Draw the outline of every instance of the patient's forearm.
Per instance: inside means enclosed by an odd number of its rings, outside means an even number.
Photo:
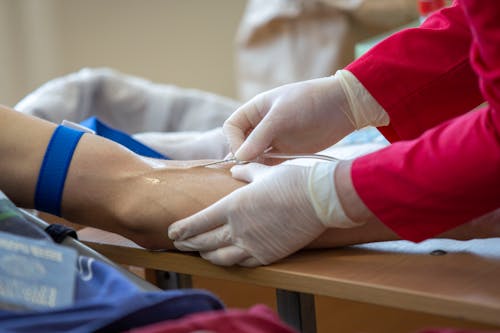
[[[173,248],[167,236],[167,230],[169,225],[208,206],[244,184],[232,178],[226,170],[213,168],[188,168],[189,165],[201,163],[197,161],[165,161],[145,159],[135,155],[114,154],[99,156],[83,150],[91,149],[92,145],[82,145],[78,155],[76,153],[68,174],[64,200],[63,215],[71,221],[100,228],[121,234],[148,248]],[[90,136],[89,140],[97,138]]]

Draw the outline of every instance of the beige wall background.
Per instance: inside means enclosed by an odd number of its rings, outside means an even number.
[[[0,103],[12,106],[29,92],[50,79],[79,70],[84,67],[110,67],[126,73],[141,76],[156,82],[176,84],[180,86],[200,89],[231,97],[236,97],[234,62],[234,41],[237,28],[245,7],[246,0],[84,0],[0,0]]]

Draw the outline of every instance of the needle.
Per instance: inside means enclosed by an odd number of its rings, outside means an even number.
[[[246,162],[244,162],[238,161],[236,158],[232,157],[231,158],[223,159],[224,160],[219,160],[212,162],[196,165],[191,166],[194,167],[204,167],[208,166],[221,164],[228,163],[232,163],[241,164]]]
[[[338,158],[326,155],[316,154],[298,154],[276,153],[272,153],[268,152],[263,154],[260,156],[264,158],[287,159],[308,158],[324,160],[329,161],[338,161]],[[237,160],[234,156],[230,155],[228,158],[222,160],[191,166],[194,167],[203,167],[227,163],[231,163],[242,164],[248,163],[251,161],[241,161]]]
[[[262,157],[266,158],[287,159],[307,158],[324,160],[329,161],[339,161],[339,159],[338,158],[326,155],[318,154],[298,154],[300,153],[295,154],[279,153],[273,153],[269,152],[261,155]]]

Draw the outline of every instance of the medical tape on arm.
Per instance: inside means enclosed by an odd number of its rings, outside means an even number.
[[[310,199],[316,213],[322,224],[328,227],[345,228],[349,228],[361,225],[364,223],[353,222],[349,217],[347,217],[339,200],[334,182],[334,172],[338,162],[320,162],[313,165],[309,175],[308,183],[308,187]]]
[[[60,125],[55,129],[47,147],[39,173],[38,179],[35,192],[34,204],[36,209],[50,213],[59,216],[61,215],[61,204],[65,181],[74,151],[81,137],[84,133],[83,131],[70,128]]]
[[[345,94],[349,104],[349,110],[344,110],[347,117],[356,129],[360,129],[367,126],[385,126],[389,124],[390,119],[387,113],[383,108],[373,97],[357,78],[350,72],[346,70],[338,70],[334,76],[338,79],[344,93]]]

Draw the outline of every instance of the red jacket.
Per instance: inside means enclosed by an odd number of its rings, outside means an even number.
[[[390,125],[379,130],[394,144],[378,152],[356,159],[352,168],[353,184],[363,201],[379,219],[403,238],[415,241],[420,241],[471,220],[500,207],[500,0],[461,0],[429,17],[421,27],[402,31],[386,39],[346,68],[354,74],[390,115]],[[485,101],[489,102],[479,110],[468,112]]]

